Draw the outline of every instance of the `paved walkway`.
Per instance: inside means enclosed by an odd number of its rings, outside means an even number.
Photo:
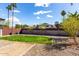
[[[16,42],[4,40],[0,40],[0,56],[21,56],[25,54],[27,52],[33,47],[35,46],[35,44],[31,44],[22,42]]]

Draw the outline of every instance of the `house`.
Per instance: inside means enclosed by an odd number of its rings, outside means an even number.
[[[5,19],[0,18],[0,26],[2,26],[5,20]]]
[[[5,19],[0,18],[0,36],[2,36],[2,32],[3,28],[2,29],[3,26],[3,22],[4,24]]]

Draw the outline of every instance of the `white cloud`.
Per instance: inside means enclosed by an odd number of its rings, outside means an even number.
[[[15,13],[20,13],[20,11],[18,10],[14,10]]]
[[[35,6],[47,7],[51,4],[49,3],[35,3]]]
[[[20,19],[19,19],[16,17],[14,17],[13,23],[16,24],[21,24]],[[12,17],[10,17],[9,20],[10,24],[12,21]],[[8,20],[7,18],[6,21]]]
[[[38,16],[35,18],[40,19],[40,17]]]
[[[41,11],[34,12],[34,15],[44,14],[53,12],[51,11],[47,10],[49,11],[39,10]]]
[[[50,15],[47,15],[47,17],[52,18],[54,16]]]

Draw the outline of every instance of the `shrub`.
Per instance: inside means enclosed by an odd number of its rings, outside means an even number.
[[[77,45],[77,41],[75,39],[79,30],[79,19],[78,21],[76,17],[69,17],[62,22],[62,27],[66,33],[67,32],[69,35],[69,36],[74,38],[74,41]]]

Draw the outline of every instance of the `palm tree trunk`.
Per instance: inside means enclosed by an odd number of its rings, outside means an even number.
[[[13,33],[13,27],[14,29],[13,25],[14,15],[14,8],[13,6],[12,13],[12,35]]]
[[[64,15],[63,18],[63,22],[65,18],[65,17]]]
[[[9,9],[8,11],[8,28],[9,26]]]

